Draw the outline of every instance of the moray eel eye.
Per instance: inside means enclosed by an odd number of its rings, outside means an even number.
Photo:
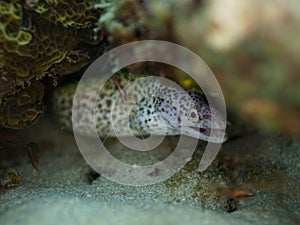
[[[188,119],[192,122],[196,123],[199,122],[199,118],[198,111],[195,109],[191,109],[188,114]]]

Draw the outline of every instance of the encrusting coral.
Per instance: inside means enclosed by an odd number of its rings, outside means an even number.
[[[101,53],[101,48],[95,51],[101,44],[103,37],[100,30],[95,40],[93,26],[101,14],[102,10],[94,8],[93,2],[84,0],[80,1],[71,0],[63,1],[47,0],[43,1],[36,0],[28,1],[15,0],[13,1],[0,1],[0,8],[0,100],[6,103],[1,105],[0,126],[15,128],[23,128],[30,124],[37,116],[26,116],[20,121],[8,122],[12,111],[16,112],[19,110],[24,110],[24,107],[14,106],[12,103],[16,100],[23,90],[24,85],[28,89],[36,90],[31,83],[37,83],[40,81],[31,82],[33,79],[38,80],[48,74],[52,76],[58,76],[72,73],[91,62],[96,55]],[[32,106],[41,105],[41,98],[34,98],[35,102],[31,102]],[[37,114],[42,110],[32,107],[33,114]],[[20,115],[24,112],[20,111]]]

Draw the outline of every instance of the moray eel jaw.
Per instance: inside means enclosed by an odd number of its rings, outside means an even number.
[[[181,133],[186,135],[189,136],[206,141],[214,143],[222,143],[226,141],[227,139],[227,134],[226,136],[225,130],[219,129],[205,128],[189,127],[181,127]],[[223,133],[223,138],[222,136]],[[224,135],[225,132],[225,136]]]

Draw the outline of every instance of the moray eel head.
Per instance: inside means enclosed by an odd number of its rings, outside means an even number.
[[[178,90],[170,91],[165,95],[149,97],[141,99],[132,109],[130,116],[130,120],[131,128],[142,131],[142,133],[146,133],[160,135],[179,135],[181,134],[214,143],[223,143],[227,138],[225,133],[226,121],[221,116],[216,109],[210,107],[205,97],[199,93],[186,91],[178,92]]]

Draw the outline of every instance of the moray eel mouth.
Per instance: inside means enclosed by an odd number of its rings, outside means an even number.
[[[213,143],[222,143],[226,141],[227,139],[227,135],[224,129],[212,128],[201,128],[189,126],[188,126],[183,127],[182,125],[181,129],[181,133],[198,139],[202,139]]]
[[[212,136],[212,137],[221,139],[223,135],[223,141],[221,142],[225,142],[227,139],[227,133],[226,135],[225,130],[212,128],[200,128],[200,133],[207,136],[208,137]]]

